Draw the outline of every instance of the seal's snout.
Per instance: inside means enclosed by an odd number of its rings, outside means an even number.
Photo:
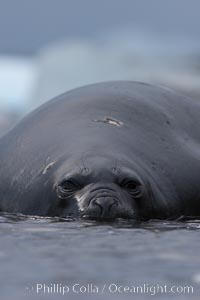
[[[129,197],[125,197],[126,194],[115,184],[104,184],[103,186],[99,184],[91,184],[86,187],[83,191],[83,193],[80,197],[78,203],[81,213],[82,217],[91,219],[106,220],[110,219],[111,220],[119,218],[130,218],[135,217],[135,212]]]
[[[106,185],[102,186],[98,184],[92,184],[87,187],[88,189],[86,193],[84,195],[86,196],[81,199],[84,199],[82,204],[83,206],[82,212],[84,217],[88,218],[101,219],[111,219],[116,218],[119,214],[121,210],[120,206],[121,206],[119,197],[120,195],[116,188],[113,187],[115,186]]]
[[[91,200],[90,206],[96,211],[96,215],[97,217],[101,217],[105,218],[110,217],[115,210],[115,209],[118,205],[118,201],[112,197],[106,196],[102,196]]]

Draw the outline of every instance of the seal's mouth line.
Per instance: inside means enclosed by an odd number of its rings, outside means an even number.
[[[120,121],[109,117],[105,117],[104,119],[92,120],[95,122],[101,122],[106,124],[113,125],[119,127],[123,126],[123,122]]]
[[[139,222],[139,220],[135,214],[123,215],[111,215],[107,216],[103,215],[99,216],[99,217],[95,215],[88,214],[87,211],[85,212],[81,212],[80,217],[80,219],[86,220],[90,220],[102,222],[116,222],[118,220],[128,220],[126,221],[134,220],[135,222]]]

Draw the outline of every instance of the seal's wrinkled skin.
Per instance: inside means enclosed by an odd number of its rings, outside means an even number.
[[[47,216],[69,216],[99,219],[131,218],[135,219],[166,218],[176,218],[183,215],[188,216],[200,216],[200,102],[178,94],[168,89],[141,83],[131,82],[107,82],[88,86],[65,93],[42,106],[30,114],[5,136],[0,141],[0,207],[1,211]]]

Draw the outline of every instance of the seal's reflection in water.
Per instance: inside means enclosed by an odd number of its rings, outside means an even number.
[[[34,288],[29,292],[28,299],[34,299],[39,297],[35,290],[37,284],[62,284],[71,287],[76,283],[82,285],[92,284],[100,289],[104,285],[114,284],[127,286],[148,284],[153,285],[158,284],[162,285],[193,286],[194,294],[181,295],[181,299],[187,299],[188,295],[191,299],[198,299],[198,280],[200,272],[199,242],[200,220],[184,221],[163,221],[153,220],[142,223],[118,220],[112,223],[100,223],[93,221],[27,216],[3,213],[0,217],[1,229],[0,233],[1,243],[0,257],[1,263],[0,281],[2,285],[1,292],[3,299],[27,299],[25,288]],[[79,293],[80,299],[86,299],[91,296],[95,299],[115,299],[135,296],[131,294],[110,293],[106,290],[104,296],[90,292]],[[63,299],[63,295],[59,294],[43,295],[49,299]],[[144,294],[141,298],[149,300],[150,294]],[[166,300],[169,295],[162,294],[158,296]],[[71,298],[73,293],[64,296]]]

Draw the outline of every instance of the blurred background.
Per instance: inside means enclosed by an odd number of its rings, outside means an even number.
[[[155,0],[32,0],[0,0],[0,136],[4,133],[16,122],[28,112],[45,101],[67,90],[83,85],[96,82],[110,80],[134,80],[160,84],[175,88],[186,94],[200,98],[200,0],[171,0],[167,1]]]

